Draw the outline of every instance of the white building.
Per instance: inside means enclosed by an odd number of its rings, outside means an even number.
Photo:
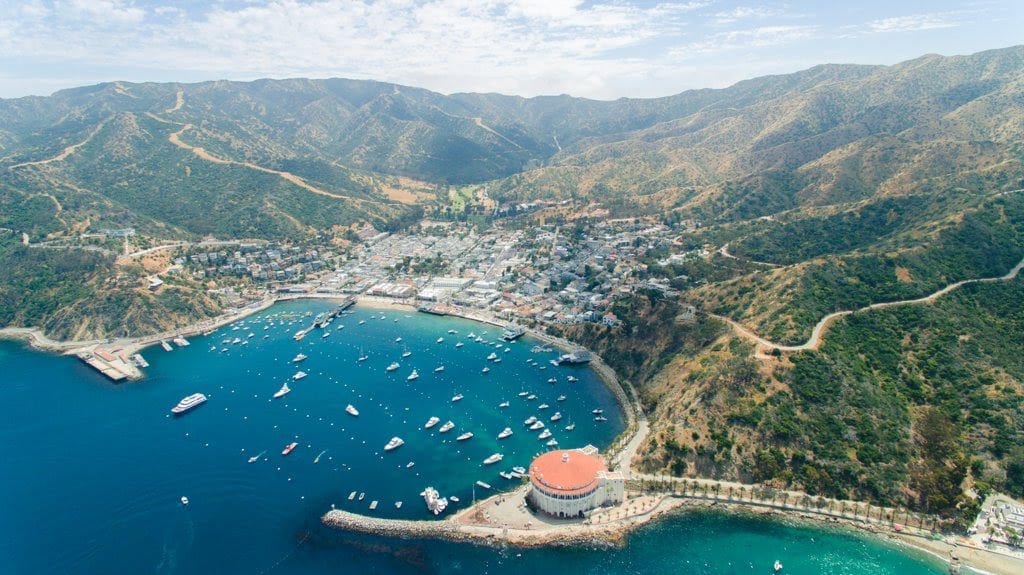
[[[622,473],[608,471],[604,459],[596,453],[596,448],[588,448],[573,450],[556,450],[538,456],[532,463],[529,471],[531,486],[527,499],[534,509],[555,517],[566,518],[582,517],[590,511],[600,506],[617,504],[623,502],[625,478]]]

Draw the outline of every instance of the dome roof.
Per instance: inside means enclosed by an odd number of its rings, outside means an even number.
[[[536,487],[547,493],[562,495],[574,495],[588,492],[596,488],[599,473],[607,469],[603,458],[573,450],[556,450],[541,455],[534,460],[529,468],[531,483]]]

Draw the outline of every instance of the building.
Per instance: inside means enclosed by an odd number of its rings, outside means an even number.
[[[531,464],[529,471],[531,487],[527,500],[534,510],[559,518],[582,518],[590,511],[601,506],[617,504],[623,502],[625,478],[621,472],[609,472],[603,457],[597,454],[597,449],[589,445],[586,449],[556,450],[538,456]]]

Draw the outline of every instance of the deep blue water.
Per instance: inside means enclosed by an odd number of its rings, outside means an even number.
[[[310,321],[302,313],[330,308],[326,301],[283,304],[169,353],[156,346],[143,352],[151,364],[142,382],[113,385],[76,359],[36,353],[13,343],[0,343],[0,386],[8,408],[0,422],[0,573],[382,573],[509,572],[541,568],[591,572],[763,573],[777,557],[787,563],[786,573],[940,573],[934,564],[855,535],[751,518],[710,514],[686,515],[640,531],[625,549],[589,550],[554,549],[513,551],[438,542],[401,542],[334,532],[320,527],[317,519],[332,506],[382,516],[427,518],[419,492],[429,484],[468,505],[477,479],[503,489],[512,485],[496,473],[527,462],[545,446],[521,422],[531,414],[548,419],[557,409],[566,417],[550,428],[562,446],[607,445],[624,425],[613,398],[590,368],[548,366],[549,354],[532,354],[529,339],[498,348],[467,339],[471,331],[494,343],[497,329],[464,320],[359,307],[330,326],[327,339],[317,330],[298,343],[290,335]],[[209,395],[208,403],[179,418],[169,417],[168,410],[184,396],[199,391]],[[269,398],[298,368],[310,373],[283,400]],[[457,424],[448,435],[421,428],[432,414]],[[389,454],[381,448],[395,434],[407,443]],[[481,461],[496,450],[506,456],[500,464],[484,467]],[[610,421],[595,422],[589,411],[601,407]],[[285,458],[279,451],[292,440],[300,446]],[[495,436],[506,425],[516,432],[501,442]],[[361,411],[357,419],[343,412],[349,402]],[[290,361],[300,350],[310,357],[297,366]],[[455,436],[468,429],[476,437],[456,443]],[[347,501],[350,491],[366,493],[363,501]],[[224,338],[248,339],[247,345],[221,343]],[[538,396],[533,402],[517,396],[522,389]],[[414,367],[421,375],[414,383],[404,379]],[[394,360],[403,366],[390,374],[383,369]],[[503,360],[496,364],[485,359],[493,350]],[[246,459],[263,451],[267,454],[253,465]],[[573,433],[563,430],[570,419],[578,425]],[[190,498],[189,508],[179,504],[182,494]],[[456,392],[466,397],[458,403],[450,402]],[[508,409],[497,408],[502,399],[512,402]],[[355,361],[362,350],[370,359]]]

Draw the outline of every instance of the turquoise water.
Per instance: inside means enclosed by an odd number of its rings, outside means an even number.
[[[0,423],[0,557],[3,573],[381,573],[510,572],[543,567],[585,572],[636,573],[643,572],[766,573],[776,556],[787,564],[786,573],[939,573],[937,566],[869,539],[756,519],[708,514],[681,517],[639,532],[625,549],[593,550],[554,549],[513,551],[438,542],[400,542],[336,532],[319,527],[318,517],[332,506],[380,516],[427,518],[419,492],[429,484],[468,505],[478,479],[499,489],[512,487],[496,473],[527,462],[545,446],[521,422],[531,414],[547,420],[556,409],[566,417],[550,428],[562,446],[606,445],[624,426],[613,398],[590,368],[548,366],[549,354],[534,354],[529,339],[498,348],[467,339],[472,330],[493,343],[497,330],[464,320],[359,307],[330,326],[327,339],[317,330],[298,343],[290,336],[310,320],[301,315],[330,308],[324,301],[284,304],[169,353],[156,346],[143,352],[151,363],[144,381],[123,385],[111,384],[76,359],[36,353],[12,343],[0,343],[0,385],[8,406]],[[167,415],[181,397],[199,391],[209,395],[209,402],[180,418]],[[310,373],[285,398],[272,400],[272,395],[298,368]],[[421,429],[430,415],[456,423],[448,435]],[[385,454],[382,447],[393,434],[407,441],[403,447]],[[506,456],[500,464],[484,467],[481,460],[497,450]],[[609,421],[595,423],[590,411],[602,408]],[[455,442],[455,436],[466,429],[476,435],[467,442]],[[516,432],[500,442],[495,435],[507,425]],[[300,445],[289,457],[279,453],[292,440]],[[343,412],[349,402],[361,411],[357,419]],[[299,365],[289,362],[300,351],[310,357]],[[221,343],[224,338],[248,339],[247,345]],[[362,501],[348,501],[350,491],[366,493]],[[538,396],[533,402],[517,396],[522,389]],[[415,367],[421,377],[412,383],[404,379]],[[403,366],[390,374],[384,368],[394,360]],[[485,359],[493,350],[503,360],[496,364]],[[570,419],[578,426],[572,433],[563,429]],[[178,501],[183,494],[192,501],[186,509]],[[254,465],[246,459],[265,451]],[[361,351],[370,358],[357,363]]]

